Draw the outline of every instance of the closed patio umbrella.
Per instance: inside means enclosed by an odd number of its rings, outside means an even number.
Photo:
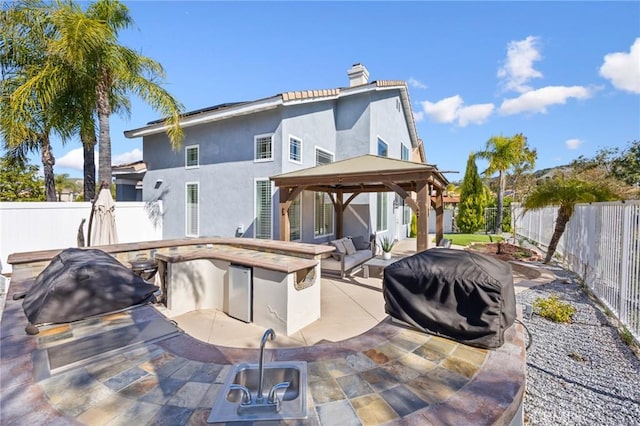
[[[108,188],[102,188],[94,204],[93,209],[94,220],[91,237],[91,245],[94,246],[102,245],[117,244],[118,240],[115,219],[115,203]]]

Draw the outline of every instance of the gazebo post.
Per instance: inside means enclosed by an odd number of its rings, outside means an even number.
[[[344,229],[343,224],[344,213],[343,200],[343,191],[337,191],[335,195],[336,195],[335,200],[336,224],[336,238],[341,239],[343,236]]]
[[[417,186],[417,199],[418,211],[416,212],[417,222],[417,237],[416,241],[417,249],[417,253],[428,249],[428,222],[430,198],[429,194],[430,186],[426,181],[420,181]]]
[[[436,215],[436,242],[438,245],[443,238],[444,230],[444,206],[443,191],[440,189],[436,189],[435,209]]]

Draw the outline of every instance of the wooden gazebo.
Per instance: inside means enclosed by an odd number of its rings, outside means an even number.
[[[417,250],[422,251],[428,249],[428,223],[429,207],[434,207],[436,214],[436,243],[443,239],[443,198],[448,181],[435,166],[426,164],[370,155],[361,156],[270,177],[279,189],[279,216],[280,240],[290,241],[290,227],[289,208],[293,200],[305,190],[328,193],[334,206],[336,218],[336,238],[343,237],[343,215],[346,208],[359,194],[375,192],[396,192],[417,215]],[[412,198],[411,192],[417,193],[416,199]]]

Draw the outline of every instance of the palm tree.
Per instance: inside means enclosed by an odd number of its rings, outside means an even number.
[[[534,188],[528,195],[524,202],[524,212],[549,206],[559,205],[554,231],[550,241],[544,263],[549,263],[556,250],[559,241],[565,230],[566,226],[573,214],[576,204],[581,203],[599,202],[619,199],[618,195],[596,182],[589,182],[574,178],[567,178],[560,174],[546,180]]]
[[[56,81],[60,93],[60,97],[67,100],[67,112],[70,121],[74,123],[83,147],[83,177],[84,185],[83,192],[85,201],[94,200],[96,188],[94,151],[97,143],[95,112],[96,103],[95,94],[95,84],[91,70],[85,68],[90,61],[89,56],[103,41],[111,36],[111,30],[105,23],[88,17],[76,3],[64,3],[59,5],[51,17],[58,29],[58,37],[52,40],[51,49],[59,58],[64,67],[55,69],[48,75],[43,74],[41,80],[51,82]],[[66,85],[60,84],[60,80],[65,80],[69,74],[73,77],[72,84]],[[125,104],[124,109],[128,112],[128,101],[115,101],[116,105]]]
[[[171,117],[167,120],[169,140],[177,147],[181,142],[182,132],[178,125],[182,106],[156,82],[164,80],[164,72],[160,64],[116,43],[118,30],[134,25],[125,5],[113,0],[100,0],[89,6],[85,13],[74,3],[60,3],[52,19],[58,29],[58,37],[52,43],[52,49],[68,68],[57,71],[74,77],[73,84],[59,87],[65,87],[60,96],[67,101],[67,114],[72,116],[83,145],[84,161],[85,201],[95,198],[95,166],[93,152],[97,141],[99,148],[99,181],[111,183],[111,145],[109,125],[109,117],[113,112],[128,115],[130,106],[127,93],[136,94],[165,116]],[[42,80],[51,82],[57,80],[43,73]],[[99,141],[95,136],[99,129]]]
[[[55,161],[50,142],[51,132],[57,132],[63,139],[69,135],[69,128],[57,110],[51,107],[55,102],[52,98],[38,92],[38,87],[34,84],[33,77],[37,70],[43,67],[47,59],[46,50],[46,42],[54,30],[49,19],[46,7],[39,2],[27,1],[1,10],[0,29],[0,67],[2,71],[2,78],[0,86],[0,129],[6,149],[24,152],[40,150],[44,176],[46,201],[56,201],[56,195],[53,168]]]
[[[24,55],[35,65],[30,67],[28,62],[16,63],[17,75],[23,79],[13,79],[11,92],[3,82],[3,102],[10,99],[11,114],[3,114],[3,135],[12,134],[11,144],[17,144],[26,141],[41,141],[45,170],[45,181],[53,183],[53,158],[48,144],[49,132],[55,131],[65,138],[74,131],[80,134],[84,149],[85,167],[85,199],[90,199],[95,190],[95,166],[93,162],[93,151],[96,140],[96,129],[99,128],[99,180],[111,183],[111,146],[108,116],[115,112],[129,112],[128,92],[136,94],[167,118],[167,133],[173,145],[178,147],[183,136],[178,124],[182,106],[156,82],[164,78],[164,72],[160,64],[116,43],[118,30],[133,25],[127,8],[116,0],[101,0],[89,6],[86,13],[74,2],[57,2],[51,7],[28,0],[9,10],[26,10],[43,20],[47,32],[35,40],[29,48],[15,49],[11,34],[1,39],[2,43],[3,65],[6,51],[9,58],[16,56],[13,52],[32,51],[32,55]],[[26,121],[47,125],[41,132],[26,138],[26,124],[19,128],[22,133],[15,131],[17,121],[12,115],[17,111],[24,115]],[[26,28],[28,33],[36,33],[31,22],[15,24],[18,29]],[[46,112],[51,118],[35,115],[36,111]],[[55,200],[55,188],[46,192]],[[33,55],[37,55],[38,61],[30,60]],[[6,132],[4,124],[13,132]]]
[[[98,175],[101,182],[111,183],[112,178],[111,167],[111,146],[109,118],[114,111],[113,100],[127,93],[135,93],[166,118],[167,134],[174,147],[180,146],[183,135],[179,124],[182,105],[156,82],[165,79],[164,70],[159,63],[117,43],[118,30],[133,26],[133,21],[126,6],[117,0],[99,0],[88,7],[86,14],[89,18],[104,23],[110,30],[110,35],[88,55],[89,62],[85,68],[91,72],[91,77],[95,83],[94,87],[97,113],[99,125],[99,170]]]
[[[512,168],[517,174],[522,171],[533,169],[537,155],[536,149],[530,150],[527,144],[527,138],[522,134],[517,134],[511,137],[495,136],[490,138],[486,144],[485,150],[476,153],[476,157],[485,159],[489,161],[487,169],[483,172],[486,176],[490,176],[497,172],[499,173],[499,182],[497,200],[497,211],[498,223],[496,232],[501,234],[501,222],[503,215],[504,194],[506,177],[506,172]]]
[[[66,173],[62,173],[64,174],[56,174],[54,179],[55,181],[57,192],[57,201],[61,202],[61,197],[63,190],[67,183],[69,179],[69,175]]]

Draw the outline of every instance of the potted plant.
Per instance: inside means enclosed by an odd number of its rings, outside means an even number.
[[[391,253],[390,253],[392,249],[395,244],[395,240],[388,236],[384,236],[380,241],[380,246],[383,252],[383,258],[386,259],[390,259],[391,257]]]

